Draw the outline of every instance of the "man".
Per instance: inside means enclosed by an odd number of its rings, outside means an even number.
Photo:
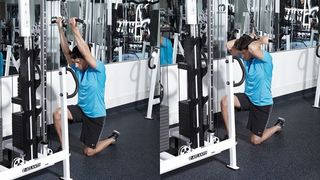
[[[260,144],[269,138],[275,133],[282,130],[285,121],[282,117],[278,119],[274,126],[266,128],[268,121],[272,111],[273,101],[271,91],[272,72],[273,68],[272,57],[268,52],[261,50],[261,45],[268,43],[268,37],[262,37],[257,40],[254,39],[248,35],[243,35],[240,39],[227,42],[227,50],[234,56],[238,56],[244,61],[246,77],[245,86],[245,93],[236,93],[234,97],[234,106],[238,109],[244,111],[249,111],[249,117],[247,125],[247,128],[252,132],[250,138],[251,143],[256,145]],[[227,129],[228,129],[227,125],[228,111],[227,96],[224,96],[221,101],[221,112]]]
[[[66,39],[62,19],[57,17],[57,21],[59,32],[61,48],[66,59],[71,68],[73,69],[77,77],[79,83],[78,100],[78,104],[74,105],[68,106],[68,116],[69,122],[82,122],[82,130],[80,139],[85,146],[83,150],[83,153],[88,156],[92,156],[100,152],[110,145],[115,143],[120,133],[114,130],[111,136],[106,139],[101,140],[100,138],[105,121],[106,114],[105,101],[104,103],[105,85],[106,77],[104,64],[97,60],[91,55],[90,48],[83,39],[77,25],[75,18],[70,18],[69,23],[77,46],[75,46],[71,53]],[[55,111],[53,116],[54,120],[54,124],[61,144],[61,111],[60,108]]]

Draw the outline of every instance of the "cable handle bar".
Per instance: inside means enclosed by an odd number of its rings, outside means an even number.
[[[232,56],[233,60],[235,60],[239,63],[242,73],[242,77],[240,81],[236,83],[234,81],[234,85],[232,86],[237,87],[241,85],[242,85],[245,80],[245,68],[243,64],[241,59],[239,57],[233,56],[233,58]]]
[[[71,94],[69,95],[67,92],[67,99],[73,98],[78,92],[79,87],[79,83],[74,71],[70,68],[68,66],[66,69],[66,73],[68,70],[71,74],[75,82],[76,87],[75,88],[74,92]]]
[[[123,3],[127,3],[142,4],[151,4],[151,5],[159,3],[159,0],[157,1],[152,2],[150,1],[142,1],[128,0],[123,0]]]
[[[87,24],[84,22],[85,21],[79,18],[76,18],[75,20],[76,22],[81,24],[85,26]],[[56,19],[57,21],[57,16],[56,18],[55,16],[51,18],[51,23],[53,24],[57,23]],[[67,27],[68,24],[67,23],[64,19],[62,20],[63,26],[63,27]]]
[[[153,53],[158,53],[158,49],[156,47],[153,51],[153,52],[150,57],[148,61],[148,65],[149,69],[155,69],[156,67],[156,65],[155,64],[151,65],[151,62],[154,57],[155,59],[155,54]]]

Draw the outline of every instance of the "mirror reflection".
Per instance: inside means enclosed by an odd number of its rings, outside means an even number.
[[[247,34],[254,33],[259,36],[263,35],[269,37],[270,41],[269,46],[265,48],[271,52],[283,50],[298,49],[311,47],[315,47],[317,40],[318,42],[319,4],[318,0],[284,0],[286,1],[278,0],[274,1],[270,0],[263,1],[257,0],[238,0],[240,1],[229,0],[228,16],[229,22],[228,30],[229,34],[227,38],[231,39],[236,37],[245,33]]]
[[[158,13],[154,10],[159,10],[159,1],[151,0],[129,0],[117,1],[91,0],[92,1],[81,0],[45,1],[45,6],[46,16],[41,16],[40,0],[30,1],[31,23],[31,29],[34,45],[41,48],[41,29],[45,29],[44,34],[46,41],[45,47],[48,61],[47,70],[55,70],[61,65],[67,64],[60,50],[59,36],[56,24],[52,23],[53,17],[63,17],[67,23],[68,18],[75,17],[84,21],[77,24],[81,30],[83,38],[92,46],[92,54],[98,59],[105,63],[123,62],[127,61],[148,59],[151,53],[152,47],[156,47],[159,42],[157,37],[158,31]],[[1,41],[0,52],[0,75],[5,76],[17,74],[19,69],[19,17],[18,0],[0,0],[0,37]],[[73,35],[66,25],[66,34],[70,47],[75,46]],[[42,17],[46,19],[42,25],[41,22]]]
[[[282,29],[283,38],[286,42],[286,46],[280,49],[296,49],[310,47],[314,47],[319,38],[318,33],[319,25],[319,1],[315,0],[299,0],[295,1],[291,0],[291,1],[287,0],[284,5],[284,10],[282,15],[282,19],[281,23],[282,25],[281,29]]]
[[[0,76],[7,76],[10,74],[16,74],[18,71],[19,66],[18,60],[19,62],[18,49],[16,44],[17,38],[19,37],[18,10],[18,5],[17,1],[9,1],[11,2],[3,1],[5,2],[0,2],[0,37],[1,41],[0,52]]]
[[[148,0],[132,1],[128,0],[124,1],[90,1],[81,0],[77,1],[67,1],[64,7],[61,4],[61,17],[64,13],[69,17],[77,17],[80,19],[84,20],[82,24],[82,35],[86,42],[90,44],[92,48],[92,54],[98,59],[105,63],[123,62],[126,61],[147,59],[150,54],[150,43],[152,44],[152,41],[158,41],[152,36],[156,36],[158,27],[153,25],[156,21],[157,17],[152,15],[158,8],[159,1]],[[66,34],[70,36],[70,47],[74,46],[72,34],[71,36],[70,32]],[[54,34],[51,39],[54,43],[56,38]],[[50,15],[53,17],[56,11]],[[52,31],[56,31],[53,28]]]
[[[157,21],[157,17],[153,15],[153,10],[158,10],[159,5],[159,1],[123,1],[123,3],[116,4],[114,5],[112,21],[112,40],[109,44],[113,47],[111,51],[113,55],[112,62],[118,62],[132,60],[136,60],[147,59],[150,54],[150,42],[156,46],[157,42],[152,43],[151,41],[158,41],[153,38],[156,37],[158,33],[158,28],[153,28],[158,26],[151,25]]]
[[[82,29],[83,38],[92,45],[92,52],[95,57],[105,63],[109,63],[148,59],[152,51],[151,46],[159,46],[162,50],[160,61],[162,65],[174,64],[183,59],[184,53],[183,46],[183,39],[190,34],[190,29],[186,22],[184,2],[180,0],[165,1],[145,0],[131,0],[115,1],[93,0],[89,1],[83,0],[67,0],[63,1],[46,1],[45,10],[47,14],[45,24],[47,40],[46,45],[48,64],[48,70],[56,69],[62,64],[66,64],[64,58],[60,52],[58,33],[56,25],[51,23],[52,17],[62,16],[66,19],[74,16],[85,21],[78,27]],[[228,25],[222,23],[225,17],[219,12],[222,7],[217,1],[217,14],[213,20],[213,31],[216,36],[214,44],[214,58],[223,57],[226,52],[222,50],[226,39],[220,37],[226,37],[230,40],[244,34],[254,33],[259,36],[266,35],[271,39],[269,45],[265,47],[269,52],[314,47],[319,39],[319,1],[315,0],[268,0],[264,1],[258,0],[228,0],[227,15]],[[19,50],[18,46],[19,32],[18,0],[0,0],[0,75],[6,76],[18,73],[19,65]],[[30,1],[31,7],[31,28],[34,45],[40,48],[41,32],[41,17],[40,0]],[[199,31],[206,47],[208,27],[207,10],[207,0],[198,1],[198,16],[200,24]],[[153,10],[160,10],[160,27],[161,37],[158,41],[157,35],[159,29],[155,22],[157,18]],[[67,36],[71,48],[75,45],[72,34],[67,29]]]
[[[3,1],[0,1],[0,38],[1,42],[0,49],[0,76],[6,76],[16,74],[18,73],[20,64],[19,52],[20,40],[19,13],[18,0],[7,0]],[[31,33],[33,44],[34,46],[39,48],[40,42],[40,1],[39,0],[35,1],[30,1],[30,11],[31,15],[30,17],[31,25]]]

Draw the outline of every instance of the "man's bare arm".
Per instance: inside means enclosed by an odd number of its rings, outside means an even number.
[[[87,61],[90,67],[95,68],[96,68],[96,59],[93,57],[87,44],[82,37],[80,32],[76,25],[77,25],[75,18],[71,18],[69,22],[71,26],[72,31],[79,50],[83,57],[84,57],[85,61]]]
[[[267,38],[269,37],[263,36],[261,37],[259,37],[261,38],[249,44],[248,49],[251,54],[255,57],[262,60],[263,58],[263,51],[261,49],[261,45],[266,44],[268,44],[269,39]]]
[[[67,62],[69,65],[74,64],[74,62],[71,56],[71,52],[69,48],[69,46],[67,40],[65,36],[65,34],[62,22],[62,18],[58,17],[56,21],[57,21],[58,28],[59,32],[60,43],[62,50],[63,53],[67,61]]]
[[[233,39],[233,40],[228,41],[226,45],[227,49],[231,54],[233,56],[239,56],[239,54],[238,49],[237,51],[234,47],[234,45],[237,39]]]

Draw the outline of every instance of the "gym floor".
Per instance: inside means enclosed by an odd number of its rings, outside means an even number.
[[[317,180],[320,178],[320,158],[319,154],[320,150],[320,145],[319,141],[320,137],[320,109],[312,108],[315,89],[310,92],[298,93],[275,99],[272,116],[269,122],[268,127],[274,124],[278,116],[286,118],[286,123],[283,131],[275,135],[261,145],[256,146],[249,143],[249,132],[246,128],[248,114],[245,112],[240,112],[236,113],[237,155],[237,161],[240,168],[238,171],[230,170],[226,166],[229,160],[229,152],[225,151],[213,157],[162,175],[161,179],[173,180],[182,179],[244,179],[248,180],[265,179],[293,179],[302,180],[300,179]],[[218,126],[220,130],[222,127],[223,123],[219,121]],[[224,134],[223,129],[217,134]]]
[[[162,175],[161,179],[175,180],[180,179],[220,179],[303,179],[311,180],[320,178],[320,174],[319,170],[320,164],[320,147],[319,143],[320,135],[320,109],[312,108],[314,93],[314,89],[301,93],[296,93],[275,99],[272,116],[269,122],[269,126],[274,124],[278,116],[284,117],[286,121],[285,127],[281,133],[276,134],[270,139],[261,145],[255,146],[249,142],[249,132],[246,127],[248,112],[240,112],[236,113],[237,143],[237,161],[240,168],[238,171],[231,170],[225,167],[229,160],[228,151],[225,151],[213,157]],[[159,139],[159,125],[158,121],[149,121],[144,119],[145,111],[145,107],[141,107],[118,110],[110,113],[104,131],[104,137],[108,136],[114,129],[120,130],[121,134],[118,144],[112,146],[101,153],[94,157],[85,157],[82,153],[79,139],[81,124],[74,124],[69,126],[70,133],[71,163],[71,178],[76,179],[116,179],[159,179],[158,173],[159,171],[159,142],[153,139]],[[62,173],[62,163],[59,163],[49,168],[20,179],[49,179],[57,179]],[[218,136],[222,136],[226,132],[222,131],[223,123],[218,121]],[[57,143],[55,138],[53,145]]]
[[[82,146],[79,140],[81,128],[81,124],[75,124],[69,125],[69,131],[71,158],[71,177],[76,180],[101,179],[159,179],[159,157],[159,146],[159,142],[155,140],[159,139],[159,120],[148,120],[144,119],[146,108],[145,106],[138,106],[138,107],[115,110],[108,114],[107,118],[107,122],[104,129],[102,137],[107,137],[112,133],[113,129],[119,130],[121,134],[116,145],[113,145],[103,151],[99,154],[93,157],[87,157],[82,154]],[[62,161],[51,167],[20,179],[44,180],[57,180],[63,173]],[[55,147],[57,147],[57,139],[53,128],[50,133],[54,140],[51,144]],[[157,119],[158,115],[154,118]]]

